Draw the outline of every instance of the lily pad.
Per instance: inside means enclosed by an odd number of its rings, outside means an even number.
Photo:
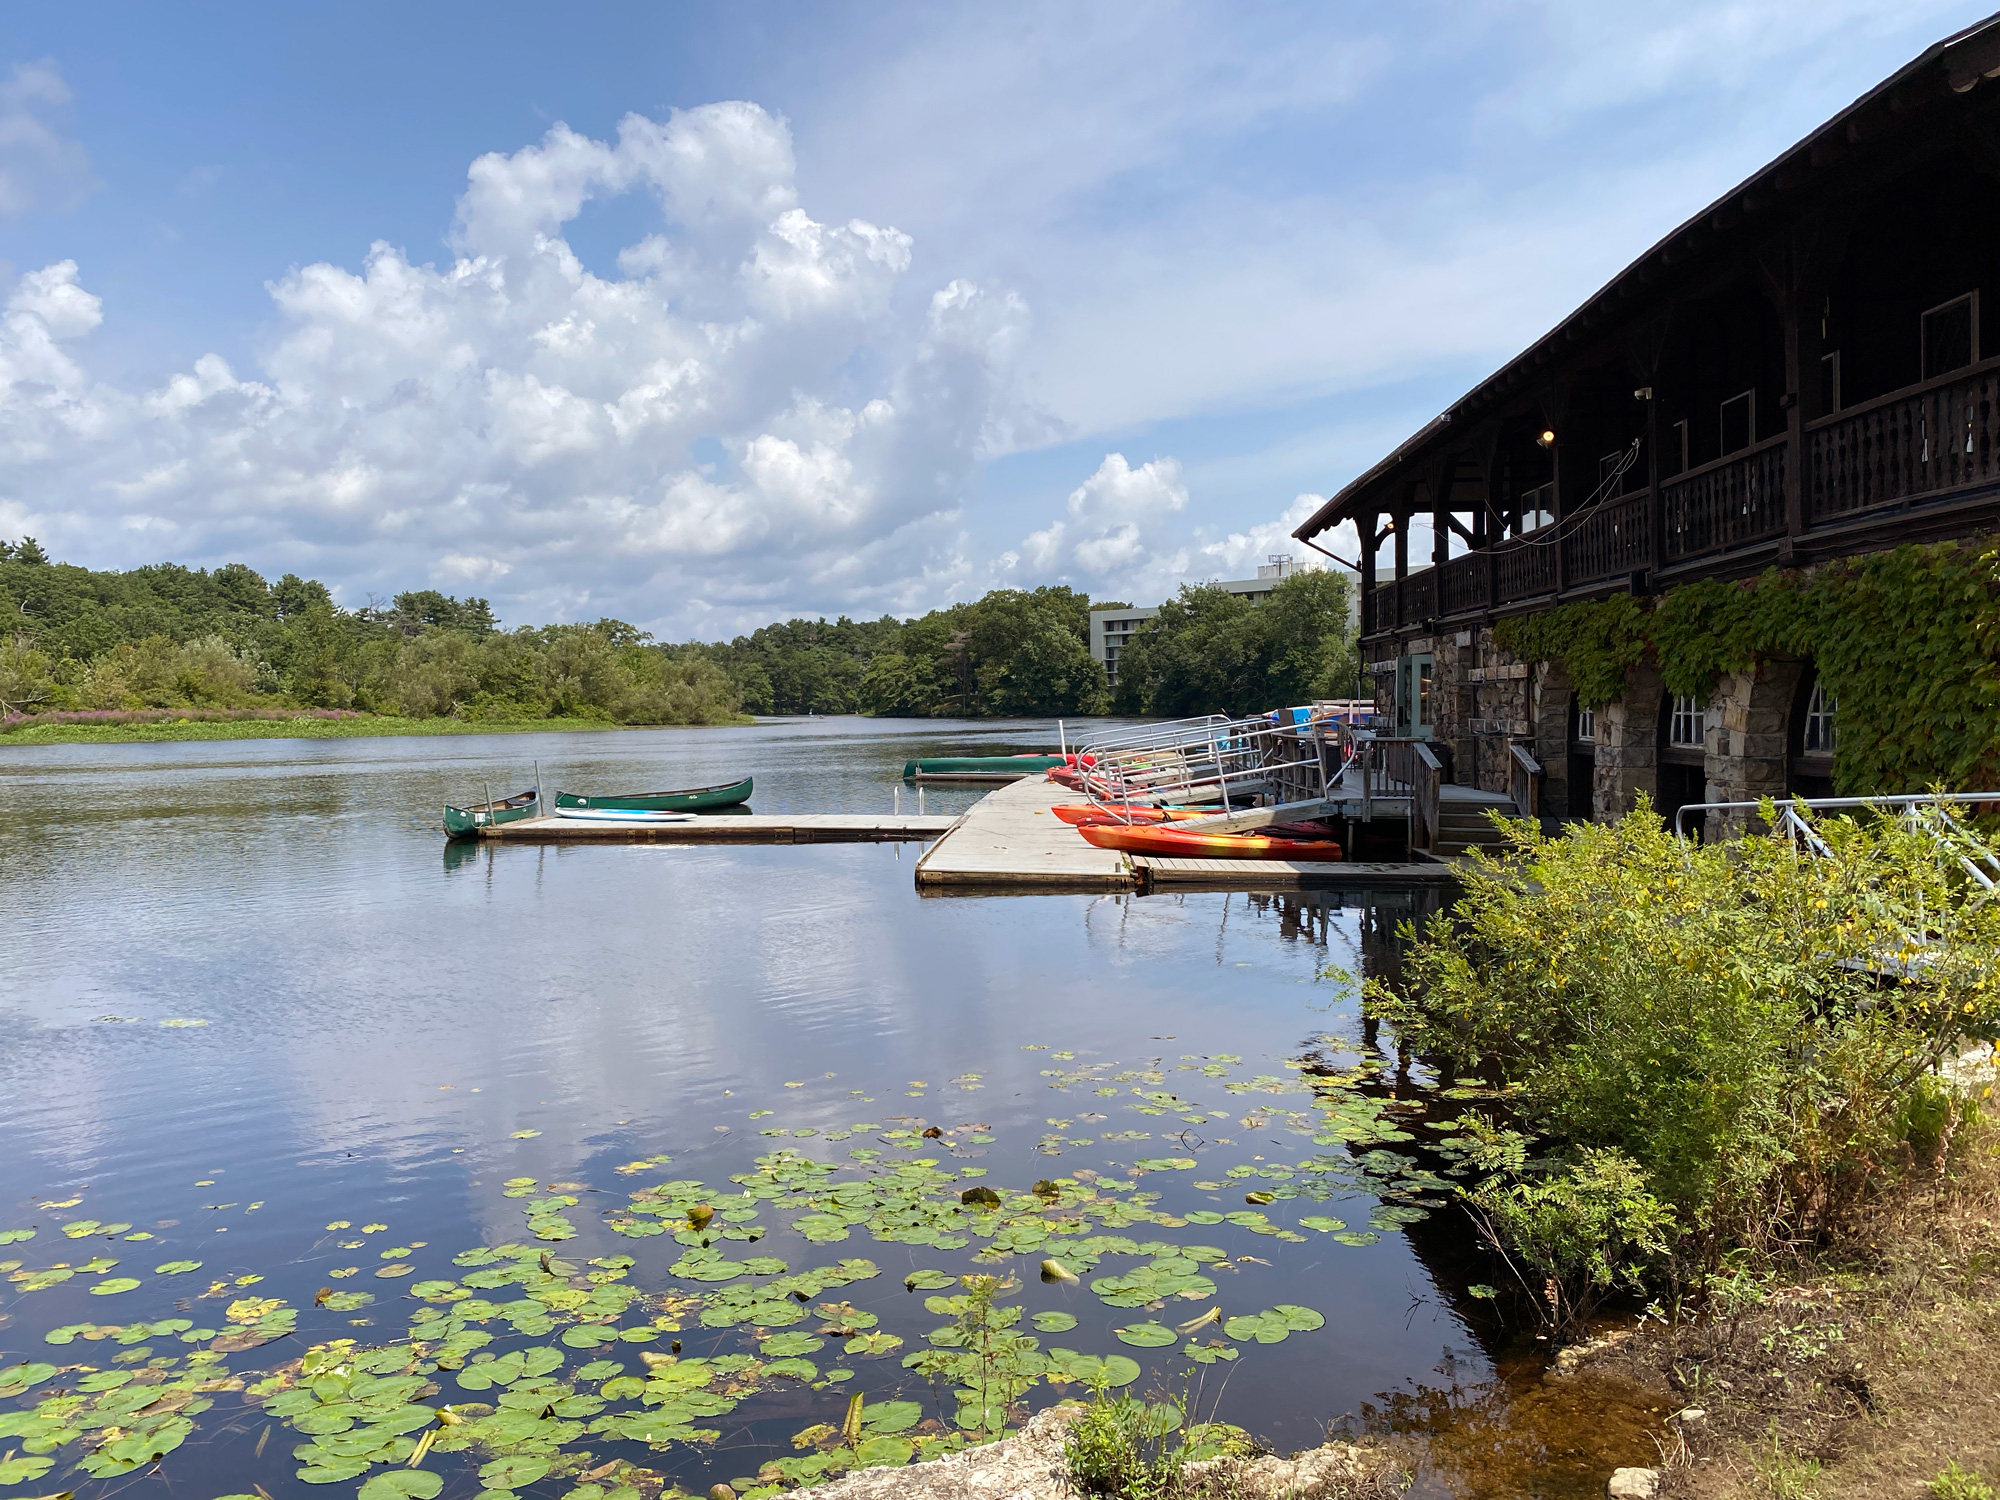
[[[1298,1222],[1303,1227],[1326,1233],[1337,1233],[1346,1229],[1344,1220],[1328,1216],[1303,1216]]]
[[[1072,1314],[1064,1311],[1050,1310],[1033,1314],[1032,1324],[1040,1332],[1050,1333],[1066,1331],[1077,1326],[1078,1319]]]
[[[1325,1318],[1317,1311],[1295,1304],[1281,1304],[1271,1310],[1229,1318],[1224,1326],[1224,1332],[1230,1338],[1242,1341],[1254,1340],[1260,1343],[1282,1342],[1291,1332],[1316,1330],[1324,1326]]]
[[[155,1274],[166,1275],[175,1275],[193,1271],[201,1267],[204,1262],[197,1260],[176,1260],[160,1264],[155,1269]]]
[[[548,1475],[554,1467],[554,1459],[534,1455],[520,1454],[505,1456],[483,1465],[478,1472],[481,1484],[486,1490],[515,1489],[537,1482]]]
[[[15,1456],[10,1454],[0,1458],[0,1484],[29,1483],[38,1480],[53,1467],[54,1459],[38,1456]]]
[[[434,1500],[444,1487],[442,1475],[421,1469],[402,1469],[376,1475],[366,1481],[359,1490],[358,1500]]]
[[[786,1358],[813,1353],[824,1347],[824,1340],[804,1332],[787,1332],[773,1335],[763,1340],[759,1346],[760,1354],[769,1359]]]
[[[937,1290],[955,1285],[958,1278],[944,1272],[930,1269],[921,1269],[911,1273],[904,1278],[904,1284],[908,1290]]]
[[[111,1295],[135,1289],[142,1284],[138,1278],[126,1277],[115,1277],[98,1283],[89,1289],[92,1295]]]
[[[1147,1322],[1113,1330],[1114,1334],[1121,1342],[1138,1347],[1164,1347],[1175,1342],[1177,1337],[1174,1331],[1156,1322]]]
[[[37,1232],[35,1228],[0,1230],[0,1244],[7,1244],[27,1241],[33,1239]]]

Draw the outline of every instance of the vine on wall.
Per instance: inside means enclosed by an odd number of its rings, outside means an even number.
[[[1495,640],[1518,659],[1562,661],[1580,702],[1596,709],[1625,695],[1629,669],[1653,659],[1669,692],[1707,699],[1722,674],[1750,670],[1772,657],[1810,657],[1828,693],[1838,698],[1836,784],[1843,795],[1914,790],[1937,783],[1977,789],[2000,786],[2000,552],[1991,540],[1904,547],[1829,564],[1808,572],[1771,569],[1755,580],[1705,580],[1670,591],[1652,605],[1626,595],[1499,622]]]

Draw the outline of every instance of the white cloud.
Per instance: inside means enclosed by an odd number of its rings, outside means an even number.
[[[254,376],[240,376],[214,354],[143,392],[90,379],[78,345],[104,315],[69,261],[20,277],[0,325],[0,504],[27,517],[56,552],[107,564],[244,557],[337,580],[347,598],[426,582],[489,588],[512,621],[618,614],[674,630],[702,620],[733,629],[759,600],[907,608],[940,578],[960,575],[955,515],[978,458],[1046,420],[1012,402],[1010,374],[1028,319],[1020,298],[956,279],[902,312],[896,293],[911,269],[910,237],[871,222],[821,223],[799,205],[787,127],[751,103],[677,111],[663,123],[630,115],[609,143],[557,126],[536,145],[475,160],[456,216],[451,263],[427,266],[378,241],[357,270],[320,262],[270,284],[278,326]],[[582,267],[562,232],[592,199],[640,191],[657,199],[662,220],[605,279]],[[698,465],[689,448],[703,438],[720,444],[729,461]]]
[[[84,146],[61,133],[57,124],[71,99],[71,92],[54,63],[15,64],[0,86],[0,217],[17,218],[29,212],[59,210],[73,206],[96,187]]]
[[[1251,578],[1272,555],[1290,556],[1303,567],[1325,566],[1324,558],[1301,549],[1289,536],[1323,501],[1319,495],[1301,494],[1276,518],[1217,537],[1182,520],[1191,496],[1180,462],[1171,457],[1154,458],[1134,469],[1122,453],[1111,453],[1069,496],[1064,516],[1037,530],[995,560],[994,578],[1017,586],[1065,581],[1098,597],[1124,597],[1135,603],[1152,603],[1171,595],[1183,583]]]

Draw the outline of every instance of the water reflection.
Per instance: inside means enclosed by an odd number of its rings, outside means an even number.
[[[310,1311],[333,1250],[325,1223],[379,1221],[432,1257],[522,1234],[507,1178],[578,1182],[619,1201],[618,1164],[663,1152],[676,1174],[720,1184],[774,1144],[763,1132],[922,1120],[995,1137],[961,1153],[1013,1186],[1164,1150],[1170,1125],[1202,1168],[1145,1177],[1170,1212],[1242,1210],[1242,1188],[1206,1189],[1229,1167],[1299,1159],[1314,1148],[1198,1069],[1219,1054],[1276,1077],[1313,1048],[1376,1049],[1350,984],[1327,971],[1389,972],[1401,922],[1423,917],[1430,895],[1407,892],[917,898],[912,846],[440,846],[439,805],[519,783],[538,760],[546,787],[698,784],[754,772],[757,810],[887,810],[908,755],[1039,748],[1040,727],[819,721],[754,729],[405,741],[247,742],[1,750],[0,1226],[52,1222],[40,1205],[83,1193],[86,1213],[151,1226],[157,1252],[233,1266],[306,1309],[301,1335],[323,1339],[348,1321]],[[1439,1346],[1459,1349],[1466,1388],[1498,1378],[1495,1333],[1456,1300],[1462,1239],[1436,1223],[1361,1246],[1276,1240],[1223,1222],[1203,1234],[1242,1262],[1221,1290],[1226,1312],[1298,1301],[1326,1314],[1327,1330],[1247,1353],[1230,1372],[1220,1412],[1283,1447],[1315,1443],[1329,1421],[1383,1407],[1380,1392],[1430,1390]],[[904,1270],[941,1258],[903,1245],[861,1245],[885,1276],[849,1292],[914,1347],[935,1322],[899,1285]],[[1159,1069],[1204,1128],[1133,1114],[1130,1087],[1064,1079],[1085,1067]],[[54,1326],[103,1309],[61,1286],[14,1310],[3,1365]],[[1105,1308],[1030,1278],[1021,1300],[1090,1316],[1075,1347],[1116,1350]],[[752,1453],[682,1459],[685,1483],[753,1471]],[[780,1228],[771,1249],[797,1266],[827,1257]],[[1428,1076],[1407,1057],[1385,1070],[1385,1088],[1418,1091]],[[791,1412],[741,1440],[785,1452]],[[892,1359],[866,1370],[877,1391],[909,1379]],[[592,1223],[578,1251],[629,1250]],[[1369,1216],[1366,1195],[1325,1207],[1355,1223]],[[1166,1381],[1173,1351],[1133,1351]],[[1098,1130],[1140,1131],[1151,1144],[1113,1143]],[[225,1464],[215,1491],[248,1489]],[[974,792],[929,801],[950,812]]]

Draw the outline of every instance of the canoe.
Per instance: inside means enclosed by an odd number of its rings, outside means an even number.
[[[478,827],[514,822],[532,816],[536,809],[537,793],[534,788],[502,800],[460,808],[448,804],[444,806],[443,827],[449,839],[474,837]]]
[[[1339,843],[1331,839],[1308,839],[1236,834],[1207,834],[1183,830],[1169,825],[1128,825],[1113,823],[1080,824],[1079,834],[1096,847],[1164,857],[1266,859],[1331,862],[1344,858]]]
[[[557,807],[555,816],[562,819],[589,822],[629,824],[663,824],[696,821],[698,816],[694,813],[618,808],[567,808]]]
[[[751,797],[754,779],[746,777],[737,782],[689,789],[632,794],[614,794],[585,797],[559,791],[554,799],[559,814],[567,809],[610,809],[632,811],[701,812],[740,805]]]
[[[1017,779],[1074,764],[1074,756],[1039,754],[1020,754],[1008,756],[915,758],[908,760],[903,771],[904,780],[913,780],[923,777],[978,779]]]
[[[1062,822],[1075,826],[1093,822],[1109,822],[1158,824],[1209,815],[1214,810],[1202,808],[1163,807],[1149,804],[1105,803],[1058,804],[1049,810]]]

